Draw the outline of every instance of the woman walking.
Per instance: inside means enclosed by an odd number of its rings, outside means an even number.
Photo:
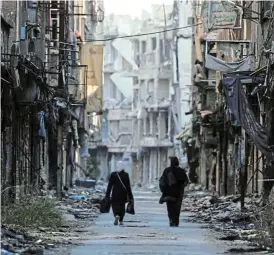
[[[125,208],[127,202],[129,202],[133,201],[133,196],[130,183],[129,175],[124,170],[124,166],[123,161],[118,161],[117,164],[116,168],[116,172],[111,173],[107,189],[106,196],[107,199],[110,199],[110,194],[111,196],[111,204],[113,212],[115,218],[114,225],[118,225],[118,223],[123,226],[123,221],[125,214],[126,209]]]
[[[188,177],[184,169],[179,167],[179,161],[177,157],[170,157],[170,161],[171,163],[169,167],[165,169],[162,176],[160,180],[160,187],[162,184],[162,196],[159,202],[162,203],[167,202],[167,207],[168,215],[171,227],[179,227],[179,222],[182,203],[183,198],[184,194],[184,190],[186,186],[189,182]]]

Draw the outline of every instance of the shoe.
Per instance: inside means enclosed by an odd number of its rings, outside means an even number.
[[[122,227],[123,224],[124,226],[123,221],[120,221],[119,223]]]
[[[174,227],[175,225],[174,221],[170,220],[170,227]]]
[[[119,216],[116,216],[115,218],[114,225],[118,225],[119,221]]]

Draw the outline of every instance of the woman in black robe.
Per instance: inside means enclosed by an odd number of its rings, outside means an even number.
[[[117,168],[116,172],[111,173],[107,189],[106,196],[107,199],[111,199],[111,202],[113,213],[115,218],[114,225],[118,225],[118,223],[123,224],[123,220],[125,215],[125,207],[127,202],[133,201],[133,196],[130,183],[129,175],[124,170],[124,166],[123,161],[118,161],[117,164]],[[111,198],[110,197],[111,194]]]
[[[167,203],[167,207],[168,215],[171,227],[177,227],[179,226],[179,222],[182,203],[183,198],[184,194],[184,190],[189,181],[188,177],[184,169],[180,168],[179,165],[179,161],[177,157],[170,157],[170,163],[171,161],[170,167],[166,168],[163,173],[163,177],[162,178],[166,179],[168,184],[167,187],[166,191],[162,196],[160,200],[160,203],[166,202]]]

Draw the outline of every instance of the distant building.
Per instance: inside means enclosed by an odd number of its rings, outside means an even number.
[[[171,12],[172,8],[168,6],[164,9],[161,5],[153,6],[152,18],[141,20],[131,20],[126,16],[114,16],[108,17],[105,26],[105,39],[119,37],[129,34],[141,34],[152,33],[148,35],[129,38],[119,38],[111,40],[105,42],[104,65],[104,106],[102,136],[102,143],[107,149],[103,157],[100,157],[102,178],[106,178],[109,173],[115,170],[116,161],[122,159],[126,162],[127,170],[131,175],[133,183],[153,184],[160,176],[168,163],[168,156],[174,154],[173,143],[175,133],[173,108],[174,103],[172,95],[173,91],[172,82],[172,58],[173,36],[172,32],[156,33],[158,31],[172,28]]]

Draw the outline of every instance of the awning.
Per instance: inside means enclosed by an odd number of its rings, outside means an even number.
[[[200,111],[201,117],[204,118],[205,116],[213,114],[213,112],[212,111],[204,110],[205,111]]]

